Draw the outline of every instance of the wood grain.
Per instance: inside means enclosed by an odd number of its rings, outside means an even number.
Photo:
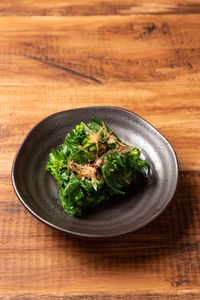
[[[1,38],[1,55],[2,65],[9,71],[3,79],[3,84],[17,74],[20,82],[26,80],[26,84],[38,78],[39,68],[42,84],[54,81],[57,82],[61,81],[67,85],[72,84],[88,84],[93,83],[100,84],[122,82],[161,82],[165,81],[172,82],[194,82],[199,79],[200,67],[199,57],[200,53],[200,35],[196,33],[196,29],[200,27],[200,19],[198,15],[189,15],[184,18],[170,15],[171,16],[127,16],[111,16],[108,21],[107,17],[78,17],[78,23],[76,17],[38,17],[34,18],[14,17],[4,17],[0,18]],[[23,73],[20,68],[23,64]],[[4,28],[12,28],[7,30]]]
[[[120,0],[105,1],[101,0],[67,0],[69,1],[63,0],[54,1],[44,0],[36,1],[18,0],[14,0],[10,1],[6,0],[1,0],[0,5],[0,15],[5,16],[77,16],[112,15],[123,15],[146,14],[196,14],[200,13],[200,4],[199,0],[194,1],[190,0],[156,0],[152,1],[148,0],[128,0],[124,1]]]
[[[200,129],[200,16],[200,1],[125,1],[61,1],[11,1],[0,2],[0,138],[1,142],[0,155],[0,299],[141,299],[200,299]],[[58,111],[79,107],[105,105],[119,106],[130,110],[142,116],[164,134],[172,144],[178,156],[180,171],[178,190],[174,199],[162,215],[145,227],[133,233],[107,241],[88,241],[76,239],[52,229],[41,223],[28,213],[18,200],[12,188],[10,172],[15,154],[23,138],[32,127],[43,118]]]
[[[55,231],[33,218],[16,199],[8,178],[4,177],[4,183],[1,187],[2,194],[7,196],[6,201],[1,198],[1,224],[2,224],[0,265],[2,277],[1,293],[18,296],[40,296],[49,295],[60,296],[72,293],[82,295],[103,293],[108,294],[131,294],[135,291],[142,294],[165,293],[178,291],[182,295],[187,296],[188,289],[193,292],[199,285],[200,258],[199,245],[200,224],[199,219],[200,207],[199,203],[200,181],[199,173],[181,171],[180,180],[176,197],[163,214],[150,224],[134,233],[109,241],[86,241],[72,238],[62,233]]]

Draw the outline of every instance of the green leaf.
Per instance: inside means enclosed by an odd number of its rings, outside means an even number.
[[[122,190],[123,186],[121,184],[119,180],[119,176],[115,172],[111,171],[111,168],[109,164],[104,164],[102,168],[102,170],[103,176],[106,182],[111,189],[117,194],[125,194],[124,190],[123,192]]]
[[[79,179],[77,170],[69,171],[67,168],[67,163],[69,160],[78,164],[84,165],[89,163],[93,167],[97,154],[99,158],[108,151],[117,147],[117,143],[108,144],[108,141],[104,141],[104,134],[102,130],[101,134],[101,142],[99,141],[98,146],[94,143],[89,142],[90,133],[95,132],[99,132],[99,130],[104,124],[103,122],[94,117],[89,125],[82,122],[73,129],[72,132],[66,135],[64,143],[60,145],[59,150],[52,149],[51,153],[49,155],[49,160],[46,165],[46,170],[54,177],[58,184],[59,194],[61,204],[66,211],[73,216],[81,216],[87,213],[88,209],[107,199],[116,194],[125,194],[127,189],[132,182],[135,182],[139,173],[143,173],[145,167],[150,168],[149,164],[147,162],[140,159],[140,153],[139,149],[135,148],[129,152],[121,154],[117,152],[115,152],[105,155],[103,159],[103,164],[98,169],[98,175],[102,176],[101,180],[96,179],[97,187],[97,191],[92,187],[91,178]],[[112,130],[105,124],[108,132]],[[111,133],[116,136],[118,141],[121,141],[115,133]]]

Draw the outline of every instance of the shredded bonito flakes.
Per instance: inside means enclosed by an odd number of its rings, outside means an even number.
[[[100,135],[93,133],[92,132],[89,136],[89,143],[96,143],[100,141]]]
[[[92,165],[92,166],[88,164],[84,165],[78,164],[73,161],[70,161],[70,159],[67,163],[67,169],[78,174],[78,177],[82,179],[83,180],[86,178],[91,179],[91,182],[95,190],[97,190],[97,186],[96,179],[99,177],[101,177],[100,174],[97,174],[97,168],[101,166],[103,164],[103,160],[105,156],[109,154],[119,152],[117,153],[121,154],[129,152],[135,148],[136,147],[124,146],[126,147],[122,147],[119,149],[115,149],[107,151],[107,152],[100,157],[96,159],[96,160]]]
[[[135,148],[135,145],[134,147],[132,146],[126,146],[119,148],[111,150],[110,150],[105,153],[95,161],[94,165],[98,167],[103,163],[103,158],[107,155],[112,153],[116,153],[116,152],[120,154],[118,155],[122,156],[123,153],[125,153],[129,152]]]
[[[116,136],[112,135],[113,131],[108,132],[106,127],[104,123],[103,122],[103,127],[102,125],[97,133],[95,133],[92,131],[89,136],[89,143],[94,143],[96,146],[97,151],[99,150],[99,146],[98,143],[100,142],[105,143],[103,142],[107,141],[109,145],[110,144],[116,143],[118,147],[118,148],[122,145],[124,146],[121,142],[117,141],[117,140]],[[101,134],[103,131],[104,139],[103,141],[101,135]]]
[[[85,165],[78,164],[72,161],[68,161],[67,165],[67,169],[73,172],[75,172],[77,173],[79,178],[83,179],[88,178],[88,179],[91,178],[91,182],[93,186],[94,189],[97,190],[96,176],[97,168],[87,164]]]
[[[97,170],[103,163],[103,160],[106,155],[113,153],[118,152],[120,156],[123,156],[123,152],[124,153],[128,152],[134,149],[135,147],[128,146],[118,141],[116,137],[112,134],[114,132],[112,131],[108,132],[106,127],[104,123],[103,122],[103,127],[102,125],[97,133],[91,132],[89,136],[89,143],[94,143],[96,146],[97,151],[96,155],[97,157],[96,159],[92,165],[88,164],[84,165],[78,164],[76,162],[72,161],[68,161],[67,165],[67,169],[78,174],[78,177],[82,179],[83,180],[86,178],[91,179],[91,182],[94,189],[97,190],[97,181],[96,183],[97,178],[99,179],[103,179],[102,177]],[[99,147],[98,143],[100,142],[104,143],[107,139],[108,144],[116,143],[117,145],[116,149],[110,150],[103,154],[102,156],[98,157],[98,153]],[[106,146],[102,144],[100,147],[100,151],[102,149],[106,149]],[[103,132],[104,138],[104,142],[101,137],[101,132]]]
[[[85,165],[78,164],[72,161],[68,161],[67,165],[67,169],[77,173],[79,178],[87,177],[87,178],[91,177],[91,176],[96,174],[97,168],[95,167],[93,167],[87,164]]]

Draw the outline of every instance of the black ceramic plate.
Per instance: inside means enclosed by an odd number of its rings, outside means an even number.
[[[169,142],[154,128],[147,122],[137,115],[129,111],[115,107],[88,107],[60,112],[50,116],[38,123],[29,133],[20,147],[14,161],[12,171],[12,180],[15,191],[20,200],[29,211],[40,220],[49,225],[55,228],[77,236],[92,238],[113,237],[133,231],[143,226],[148,223],[160,214],[173,197],[176,189],[178,177],[178,168],[176,156]],[[63,210],[59,202],[59,198],[57,184],[51,175],[44,170],[48,159],[48,155],[52,148],[58,147],[64,140],[66,134],[82,121],[88,123],[93,115],[109,125],[119,136],[122,140],[131,145],[137,146],[141,151],[141,156],[151,165],[151,173],[147,180],[137,187],[132,189],[126,196],[120,197],[116,197],[100,205],[91,211],[87,217],[81,218],[73,217]]]

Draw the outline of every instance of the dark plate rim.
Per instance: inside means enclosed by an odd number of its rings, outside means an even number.
[[[57,112],[46,117],[40,121],[35,125],[32,128],[26,135],[22,141],[17,151],[12,164],[11,173],[11,178],[13,187],[15,192],[17,196],[20,201],[29,212],[40,221],[45,224],[53,228],[58,230],[69,234],[73,236],[84,238],[95,239],[110,238],[124,235],[135,231],[143,227],[148,224],[152,221],[164,211],[173,198],[177,189],[179,173],[179,167],[178,162],[177,155],[174,149],[166,137],[161,134],[160,131],[143,118],[137,114],[131,111],[124,108],[112,106],[90,106],[88,107],[83,107],[67,110]],[[173,155],[175,166],[174,180],[175,182],[173,189],[172,196],[168,199],[160,210],[154,214],[149,218],[143,222],[139,224],[132,229],[124,230],[124,231],[111,234],[87,234],[76,232],[70,230],[64,229],[49,222],[41,217],[36,213],[28,206],[23,198],[18,191],[15,181],[14,174],[16,161],[24,144],[31,133],[42,123],[46,121],[46,120],[55,116],[66,112],[83,110],[84,109],[113,109],[115,110],[124,111],[133,115],[138,119],[141,120],[153,129],[160,137],[166,141],[168,146],[170,150]]]

